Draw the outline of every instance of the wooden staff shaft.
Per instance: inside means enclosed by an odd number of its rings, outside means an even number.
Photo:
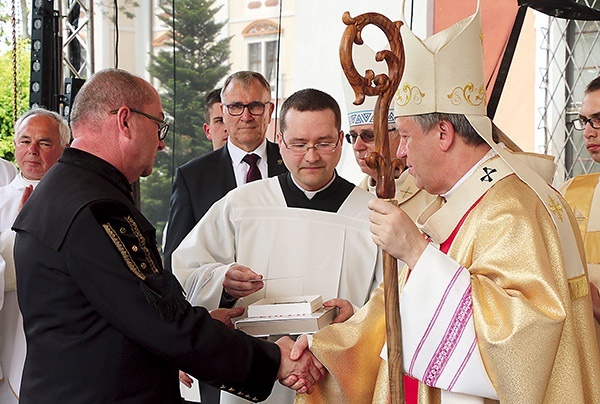
[[[404,403],[403,365],[402,364],[403,359],[401,335],[402,335],[399,307],[399,296],[398,279],[397,260],[385,251],[383,252],[384,268],[384,294],[385,304],[386,328],[388,356],[388,375],[391,403],[396,404]]]
[[[343,70],[356,95],[355,104],[363,104],[365,96],[378,96],[374,113],[374,128],[376,151],[368,154],[365,159],[369,167],[377,170],[377,196],[395,203],[395,173],[402,170],[402,163],[390,155],[387,123],[390,104],[401,79],[404,69],[404,52],[400,34],[401,21],[393,23],[384,16],[376,13],[366,13],[353,18],[346,12],[343,17],[343,21],[347,26],[340,45],[340,58]],[[384,284],[385,312],[388,355],[388,365],[390,396],[392,404],[404,404],[402,344],[399,303],[397,259],[383,250]],[[388,66],[389,76],[383,74],[375,75],[372,70],[367,70],[364,77],[358,73],[352,59],[353,44],[362,44],[361,31],[368,24],[374,24],[386,34],[391,49],[378,52],[376,58],[378,62],[385,60]]]

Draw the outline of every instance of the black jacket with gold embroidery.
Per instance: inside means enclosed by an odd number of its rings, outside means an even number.
[[[17,287],[27,341],[27,355],[21,388],[20,403],[180,403],[178,369],[252,400],[265,399],[270,393],[279,365],[279,350],[277,346],[228,329],[222,323],[212,320],[206,310],[190,306],[185,302],[179,285],[169,272],[164,271],[156,245],[154,228],[134,206],[126,178],[110,164],[81,150],[69,148],[42,180],[14,223]]]

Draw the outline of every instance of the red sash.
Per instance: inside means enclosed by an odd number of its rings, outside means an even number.
[[[478,204],[481,200],[485,194],[484,194],[474,203],[464,215],[459,222],[448,238],[448,239],[443,242],[440,246],[440,250],[445,254],[447,254],[459,230],[469,214]]]

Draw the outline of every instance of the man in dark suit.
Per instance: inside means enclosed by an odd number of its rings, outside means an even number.
[[[152,171],[156,153],[166,147],[163,140],[168,130],[159,95],[149,83],[122,70],[104,69],[88,79],[78,94],[70,115],[74,141],[43,179],[22,209],[13,226],[17,233],[14,251],[19,300],[27,342],[27,352],[19,402],[25,404],[116,403],[180,404],[178,368],[198,378],[256,401],[266,399],[276,379],[301,391],[310,391],[313,382],[321,377],[321,369],[310,356],[293,363],[289,358],[293,342],[287,337],[272,343],[250,337],[211,318],[204,308],[191,306],[185,300],[179,284],[171,273],[164,270],[156,244],[155,230],[133,203],[131,184]]]
[[[240,71],[229,76],[225,81],[221,94],[221,110],[228,135],[228,142],[222,147],[208,154],[195,158],[178,168],[171,195],[169,215],[164,252],[165,267],[171,271],[171,255],[185,237],[211,206],[233,189],[251,180],[257,179],[256,168],[262,178],[271,177],[287,172],[279,151],[279,147],[265,138],[274,108],[271,98],[271,90],[269,82],[259,73],[250,71]],[[209,385],[200,384],[200,388],[203,404],[218,404],[220,392]],[[247,154],[254,154],[260,157],[253,169],[243,160]],[[229,321],[230,315],[225,311],[225,322]],[[231,312],[231,316],[238,316],[240,312]]]
[[[250,170],[250,164],[242,161],[247,154],[257,154],[260,158],[256,164],[262,178],[276,176],[287,171],[276,144],[266,140],[266,133],[274,108],[271,98],[271,90],[269,82],[259,73],[250,71],[240,71],[229,76],[224,84],[221,95],[223,117],[229,136],[228,141],[223,147],[200,157],[195,158],[178,168],[172,191],[164,255],[166,269],[171,269],[171,255],[183,239],[214,203],[236,187],[245,184]]]

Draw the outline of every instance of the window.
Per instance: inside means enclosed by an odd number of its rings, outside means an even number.
[[[249,24],[243,32],[244,37],[247,39],[248,65],[248,69],[259,72],[265,76],[269,82],[273,82],[276,78],[277,52],[277,48],[278,42],[276,38],[279,33],[279,28],[276,24],[269,20],[260,20]]]
[[[268,41],[248,43],[248,69],[250,70],[259,72],[264,75],[269,82],[273,82],[275,80],[277,56],[277,40],[272,40]]]
[[[265,65],[264,76],[271,82],[275,77],[276,72],[277,52],[277,41],[269,41],[265,43]]]
[[[250,43],[248,46],[248,69],[254,71],[262,72],[261,65],[262,58],[261,57],[261,43]]]

